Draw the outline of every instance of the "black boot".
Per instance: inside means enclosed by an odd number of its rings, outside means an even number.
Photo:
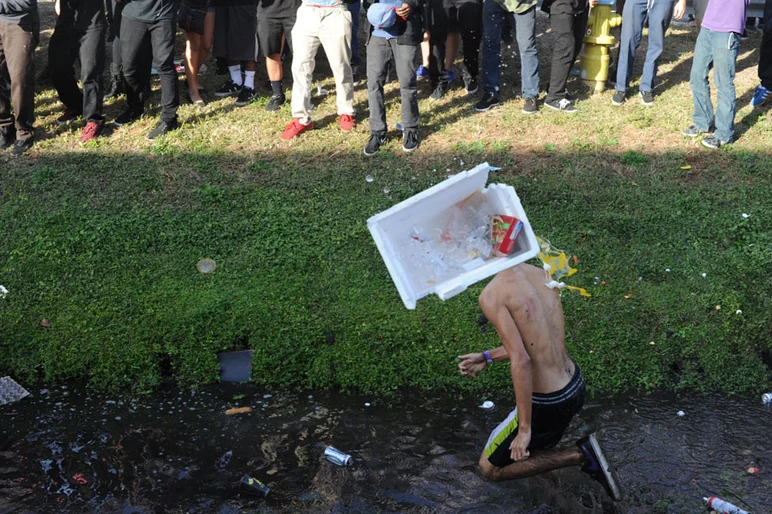
[[[116,98],[124,94],[125,92],[123,75],[124,74],[120,73],[112,76],[110,88],[105,94],[106,99]]]

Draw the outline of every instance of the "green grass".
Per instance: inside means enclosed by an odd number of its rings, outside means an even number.
[[[480,284],[444,303],[433,297],[421,300],[416,311],[406,311],[366,228],[367,218],[459,171],[486,160],[504,168],[489,179],[515,186],[536,232],[578,258],[579,273],[567,281],[590,290],[592,299],[563,293],[568,347],[596,392],[658,389],[746,392],[772,389],[772,273],[771,155],[772,131],[768,111],[739,110],[740,140],[721,152],[709,153],[677,132],[690,121],[688,86],[682,83],[689,55],[674,58],[694,35],[686,30],[672,34],[661,71],[667,85],[658,93],[657,109],[646,109],[633,101],[612,109],[608,94],[581,100],[575,117],[544,111],[533,117],[520,114],[520,101],[507,98],[503,107],[481,115],[472,113],[472,101],[457,89],[440,103],[429,102],[426,84],[420,87],[424,142],[416,154],[403,155],[396,135],[374,159],[361,155],[368,135],[365,120],[349,136],[336,128],[334,98],[326,98],[313,113],[319,128],[296,141],[280,143],[277,136],[291,117],[287,106],[275,115],[264,112],[261,103],[235,110],[230,99],[212,102],[202,113],[187,105],[179,111],[184,128],[152,144],[143,139],[156,120],[156,106],[142,120],[80,150],[76,144],[78,127],[56,127],[52,122],[60,107],[49,87],[41,87],[37,105],[41,139],[28,157],[16,160],[0,155],[0,282],[11,291],[0,303],[0,373],[26,378],[89,380],[99,387],[149,390],[170,377],[185,385],[217,381],[217,351],[255,349],[253,380],[261,384],[338,388],[384,394],[402,387],[459,389],[511,387],[506,366],[495,367],[473,383],[457,376],[454,356],[499,344],[493,330],[478,327]],[[745,97],[754,85],[753,68],[738,73],[738,95]],[[389,89],[389,123],[398,121],[399,107],[393,83]],[[216,273],[198,274],[195,262],[205,257],[217,260]],[[105,111],[113,118],[124,104],[111,101]],[[361,85],[355,95],[361,113],[367,108]],[[204,84],[212,91],[216,79],[206,75]],[[747,63],[759,54],[748,50]]]

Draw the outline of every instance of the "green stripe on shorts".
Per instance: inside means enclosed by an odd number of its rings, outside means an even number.
[[[486,444],[484,452],[486,458],[490,458],[491,456],[507,437],[517,430],[519,419],[519,414],[516,407],[510,414],[491,434]]]

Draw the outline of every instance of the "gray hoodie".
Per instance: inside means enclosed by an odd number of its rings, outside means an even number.
[[[8,23],[17,24],[37,22],[38,18],[38,9],[37,0],[0,0],[0,20]]]

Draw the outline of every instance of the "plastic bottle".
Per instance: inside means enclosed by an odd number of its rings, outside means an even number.
[[[749,514],[747,511],[743,510],[736,506],[717,497],[714,496],[709,498],[703,498],[707,503],[708,507],[720,513],[725,514]]]

